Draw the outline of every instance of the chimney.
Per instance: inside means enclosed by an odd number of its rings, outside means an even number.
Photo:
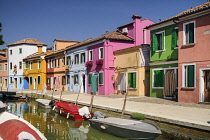
[[[137,19],[141,19],[143,17],[138,15],[134,15],[132,16],[133,20]]]
[[[143,28],[141,21],[142,16],[137,15],[133,15],[132,17],[133,19],[134,25],[133,23],[134,27],[133,30],[135,31],[133,32],[134,34],[135,45],[137,46],[143,44],[143,31],[142,26]]]
[[[42,49],[43,46],[41,45],[37,45],[38,47],[38,54],[41,54],[43,52]]]

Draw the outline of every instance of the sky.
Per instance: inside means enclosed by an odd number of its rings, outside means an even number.
[[[142,16],[142,19],[149,19],[155,22],[166,19],[193,7],[199,6],[208,0],[0,0],[0,21],[2,24],[2,31],[0,32],[3,36],[3,40],[5,41],[5,45],[0,45],[0,49],[4,49],[8,43],[10,44],[26,38],[34,38],[48,45],[47,47],[53,47],[53,39],[58,39],[82,41],[90,38],[94,38],[102,35],[107,31],[114,31],[118,27],[132,22],[132,15],[138,15]]]

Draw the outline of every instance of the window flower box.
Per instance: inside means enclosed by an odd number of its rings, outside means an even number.
[[[93,61],[87,61],[85,64],[86,67],[91,67],[93,65]]]
[[[103,65],[103,59],[99,59],[97,60],[96,61],[96,65]]]

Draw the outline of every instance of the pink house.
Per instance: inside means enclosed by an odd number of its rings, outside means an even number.
[[[178,78],[180,82],[178,84],[178,101],[181,102],[193,103],[206,102],[210,102],[210,54],[209,56],[210,50],[210,46],[209,42],[210,38],[210,1],[204,4],[190,9],[178,14],[177,18],[179,31],[179,53],[178,58],[179,56],[178,63],[179,71]]]
[[[150,44],[150,33],[148,30],[144,30],[145,27],[149,25],[155,23],[148,19],[141,20],[141,16],[135,15],[131,18],[133,18],[133,22],[130,23],[119,27],[117,31],[109,32],[103,35],[93,39],[91,41],[89,44],[88,51],[88,61],[86,62],[87,72],[87,93],[89,93],[94,92],[100,95],[110,95],[114,94],[115,81],[114,80],[114,59],[115,59],[114,55],[114,51],[132,47],[137,46],[143,44]]]

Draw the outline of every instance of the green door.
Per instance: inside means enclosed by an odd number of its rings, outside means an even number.
[[[97,92],[98,88],[98,75],[96,74],[94,75],[92,75],[91,80],[92,85],[91,88],[91,92]]]

